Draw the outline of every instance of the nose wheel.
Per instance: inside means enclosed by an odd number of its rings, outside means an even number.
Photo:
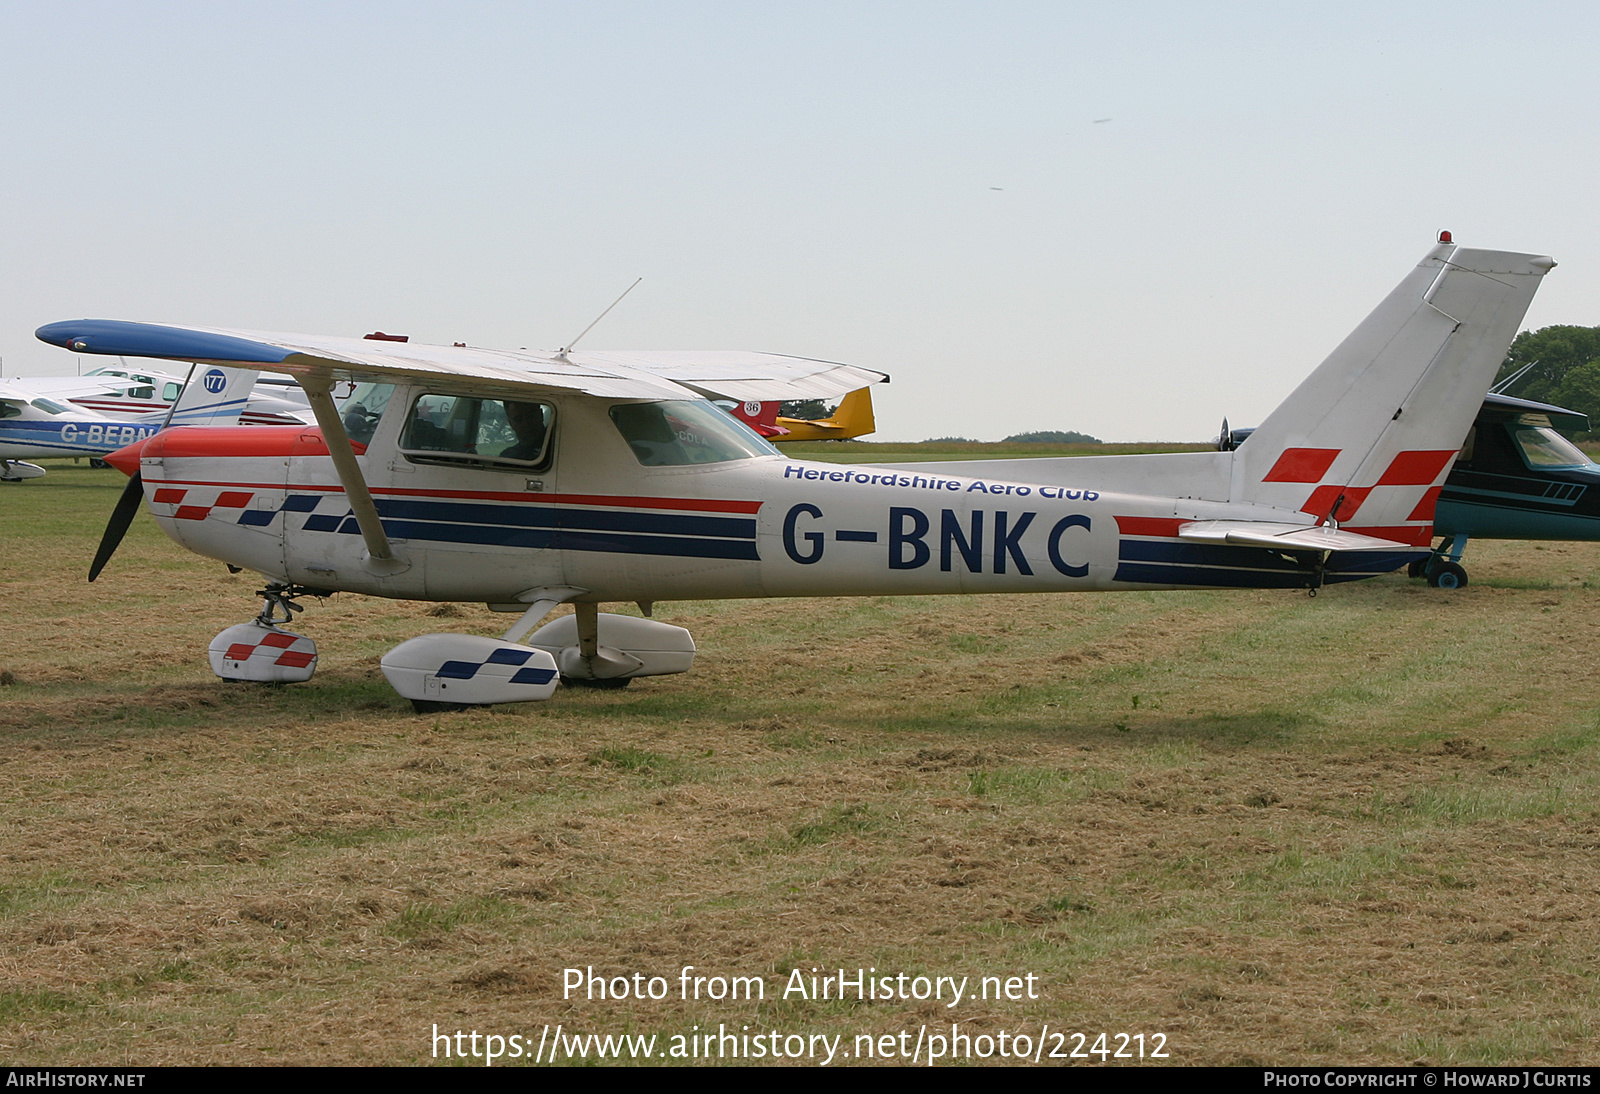
[[[292,622],[294,612],[302,610],[293,600],[306,595],[321,597],[329,595],[326,591],[291,585],[274,583],[256,593],[263,598],[263,609],[253,621],[225,629],[213,638],[207,651],[214,674],[223,680],[282,684],[310,680],[316,668],[317,654],[315,642],[308,637],[283,629],[282,624]]]

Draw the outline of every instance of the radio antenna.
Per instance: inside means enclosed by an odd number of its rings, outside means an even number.
[[[564,358],[567,353],[576,346],[577,342],[591,330],[624,298],[643,280],[641,276],[632,284],[609,306],[565,347],[559,350],[557,356]]]
[[[1541,362],[1537,359],[1507,378],[1491,387],[1488,394],[1501,394],[1532,369]]]

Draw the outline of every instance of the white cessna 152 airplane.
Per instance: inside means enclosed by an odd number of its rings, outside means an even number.
[[[835,397],[885,377],[847,365],[753,353],[513,352],[90,320],[48,324],[37,336],[78,352],[165,358],[289,373],[307,390],[320,428],[180,429],[162,432],[109,458],[133,477],[102,542],[92,581],[144,499],[166,534],[193,551],[266,576],[265,605],[256,620],[223,631],[210,644],[212,669],[225,679],[307,680],[317,663],[312,640],[283,629],[299,597],[343,590],[390,598],[480,602],[521,616],[500,638],[435,633],[406,641],[381,659],[386,678],[421,710],[548,698],[558,681],[617,687],[639,676],[686,671],[695,653],[689,633],[658,621],[598,612],[599,603],[682,599],[1224,587],[1307,588],[1384,573],[1426,556],[1438,490],[1551,258],[1456,247],[1446,236],[1241,447],[1227,451],[1043,461],[992,461],[951,469],[922,465],[849,467],[791,459],[701,397],[702,390],[747,400]],[[361,385],[337,408],[329,389],[342,380]],[[534,630],[560,602],[576,611]]]

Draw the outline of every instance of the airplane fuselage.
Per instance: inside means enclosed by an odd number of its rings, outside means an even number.
[[[516,604],[518,595],[540,587],[569,586],[587,590],[584,600],[619,601],[785,596],[915,594],[1217,587],[1305,587],[1386,573],[1419,555],[1401,551],[1335,552],[1315,575],[1304,560],[1261,548],[1179,542],[1178,525],[1197,520],[1285,517],[1265,507],[1099,491],[1091,481],[1078,486],[1016,483],[922,471],[915,466],[846,466],[767,456],[674,466],[642,466],[607,413],[620,404],[576,397],[556,401],[554,442],[547,464],[532,470],[460,465],[400,449],[398,418],[383,421],[357,458],[399,563],[373,567],[319,431],[300,428],[171,431],[143,446],[142,475],[151,511],[167,534],[197,553],[260,572],[275,581],[396,598]],[[418,394],[401,390],[392,397],[398,407]]]
[[[1491,396],[1476,419],[1461,456],[1441,489],[1435,516],[1435,533],[1448,537],[1459,535],[1490,539],[1600,540],[1600,467],[1551,431],[1549,415],[1516,411],[1495,405]]]
[[[159,423],[133,423],[113,421],[82,413],[48,413],[30,408],[17,416],[0,418],[0,459],[99,457],[152,436],[159,427]]]

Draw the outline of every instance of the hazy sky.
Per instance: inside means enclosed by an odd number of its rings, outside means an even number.
[[[585,348],[753,349],[822,357],[893,373],[875,393],[881,440],[1071,428],[1114,440],[1208,438],[1226,413],[1236,425],[1258,422],[1426,252],[1441,227],[1467,245],[1549,253],[1558,260],[1526,323],[1600,323],[1596,45],[1600,6],[1574,3],[725,3],[13,3],[0,6],[0,290],[0,355],[5,375],[74,371],[72,356],[33,340],[43,322],[94,317],[356,335],[383,328],[426,341],[555,348],[571,338],[637,276],[645,282],[583,342]]]

